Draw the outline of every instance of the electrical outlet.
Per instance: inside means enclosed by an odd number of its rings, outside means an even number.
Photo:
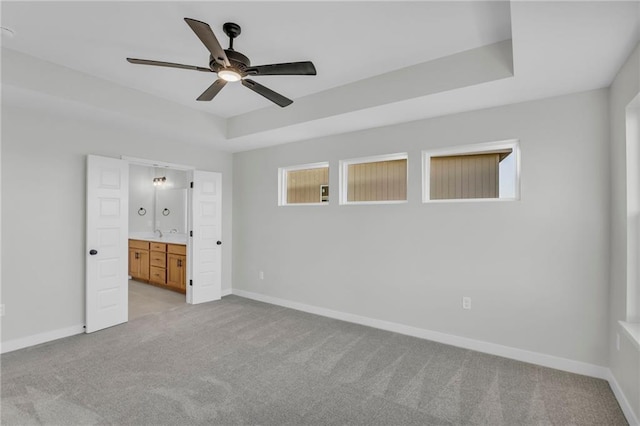
[[[619,333],[616,333],[616,348],[618,352],[620,349],[620,337]]]
[[[463,297],[462,300],[462,308],[465,309],[470,310],[471,308],[471,298],[469,297]]]
[[[5,306],[4,304],[0,304],[0,317],[3,317],[5,314]]]
[[[261,271],[259,273],[259,278],[260,280],[264,280],[264,273],[265,272]]]

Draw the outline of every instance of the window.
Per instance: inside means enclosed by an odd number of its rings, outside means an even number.
[[[382,203],[407,202],[407,153],[396,154],[348,160],[340,161],[340,182],[341,187],[340,204],[363,203]]]
[[[626,106],[626,155],[627,219],[627,277],[626,322],[640,324],[640,234],[640,176],[640,93]]]
[[[308,205],[327,204],[329,200],[329,164],[325,162],[288,167],[279,169],[279,205]]]
[[[465,200],[498,199],[515,200],[519,198],[519,151],[517,141],[499,142],[473,145],[451,149],[423,152],[423,202],[443,200]]]

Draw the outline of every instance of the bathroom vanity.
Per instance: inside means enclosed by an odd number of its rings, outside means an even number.
[[[167,242],[157,239],[129,239],[129,274],[133,279],[186,294],[186,245],[176,242]]]

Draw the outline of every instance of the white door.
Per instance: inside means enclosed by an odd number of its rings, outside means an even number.
[[[221,298],[221,206],[221,188],[222,177],[220,173],[197,171],[193,171],[193,187],[191,191],[190,252],[187,257],[190,261],[190,271],[187,292],[187,302],[194,304],[217,300]]]
[[[86,332],[88,333],[126,322],[128,318],[128,182],[129,163],[123,160],[89,155],[87,159],[87,206],[86,229],[87,240],[86,251]]]

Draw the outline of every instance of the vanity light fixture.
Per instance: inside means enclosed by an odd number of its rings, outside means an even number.
[[[166,181],[166,177],[162,176],[164,177],[157,177],[153,179],[153,185],[156,186],[162,186]]]

